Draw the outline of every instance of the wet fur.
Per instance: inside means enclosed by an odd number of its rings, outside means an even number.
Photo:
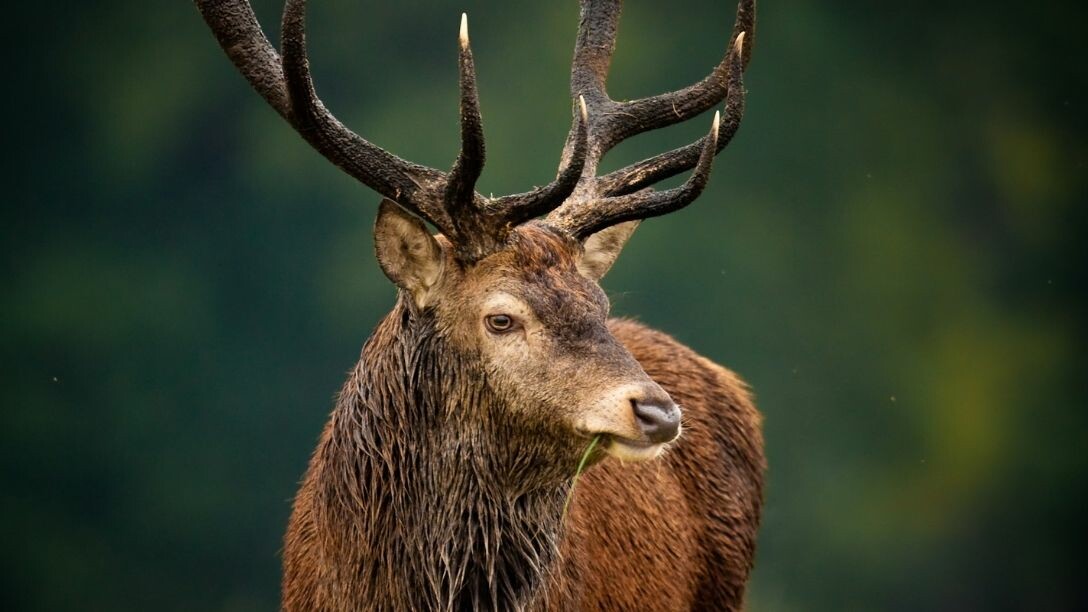
[[[443,322],[457,314],[419,308],[403,297],[374,332],[341,392],[297,496],[285,541],[282,607],[287,610],[459,610],[466,609],[629,610],[740,609],[752,561],[762,497],[763,458],[760,419],[741,380],[667,336],[630,321],[610,320],[606,331],[577,324],[600,305],[599,289],[572,276],[578,248],[547,230],[519,227],[519,241],[507,256],[480,263],[544,289],[531,299],[574,339],[603,345],[601,359],[627,359],[606,345],[622,346],[684,409],[684,433],[661,460],[625,465],[604,456],[581,477],[567,520],[560,515],[584,440],[575,436],[547,412],[511,411],[516,400],[480,362],[478,349]],[[557,301],[556,286],[572,298]]]

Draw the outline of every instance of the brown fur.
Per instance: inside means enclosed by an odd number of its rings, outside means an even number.
[[[443,610],[465,609],[631,610],[740,609],[752,561],[761,504],[763,463],[760,419],[741,380],[665,335],[630,321],[607,320],[607,301],[597,285],[577,271],[582,245],[536,223],[517,228],[509,247],[467,268],[456,263],[443,243],[445,266],[432,303],[419,305],[405,294],[368,340],[324,430],[295,503],[285,542],[283,604],[285,610]],[[659,460],[627,465],[599,451],[577,487],[568,517],[561,514],[578,461],[589,440],[577,424],[604,390],[629,381],[652,385],[651,378],[684,409],[684,433]],[[533,344],[505,346],[480,331],[481,300],[500,289],[528,306]]]

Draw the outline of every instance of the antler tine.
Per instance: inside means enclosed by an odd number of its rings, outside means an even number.
[[[509,225],[516,225],[533,218],[549,213],[565,201],[571,194],[577,185],[582,175],[587,153],[588,111],[584,96],[579,96],[575,113],[575,120],[569,145],[564,152],[564,160],[555,180],[548,184],[526,193],[504,196],[491,201],[488,206],[488,210],[504,216]]]
[[[449,228],[448,215],[435,204],[434,192],[446,184],[446,175],[437,170],[409,162],[370,143],[346,127],[329,112],[316,94],[311,77],[306,53],[305,22],[306,0],[286,0],[282,21],[283,74],[291,106],[292,124],[308,142],[333,163],[355,178],[443,229]]]
[[[475,193],[474,186],[482,172],[485,160],[485,148],[473,55],[469,43],[467,14],[462,13],[459,37],[460,118],[461,134],[461,150],[450,173],[445,196],[447,209],[452,217],[456,219],[460,210],[473,208]]]
[[[581,7],[580,22],[572,65],[571,83],[572,93],[576,95],[583,95],[596,114],[613,103],[606,93],[606,81],[614,51],[619,19],[622,7],[622,0],[580,0]]]
[[[739,45],[741,47],[742,71],[747,70],[756,39],[756,0],[741,0],[738,5],[732,36],[733,45],[737,46],[739,40],[743,39],[743,43]]]
[[[619,19],[622,11],[622,0],[580,0],[580,20],[572,62],[570,86],[572,95],[586,100],[591,120],[587,122],[587,148],[583,171],[584,179],[595,175],[598,163],[608,149],[607,141],[607,118],[618,105],[607,94],[607,79],[615,47]],[[570,157],[577,137],[576,126],[573,126],[564,149],[563,161]],[[574,194],[581,194],[592,181],[582,180],[576,187]]]
[[[621,222],[658,216],[678,210],[695,200],[707,184],[717,147],[720,123],[720,113],[716,112],[708,135],[702,140],[700,157],[692,174],[684,184],[676,188],[660,192],[646,191],[588,202],[584,205],[559,209],[553,217],[549,216],[549,223],[568,232],[577,239],[581,240],[603,229]]]
[[[687,170],[695,166],[701,154],[702,147],[699,141],[641,161],[618,170],[596,179],[595,184],[598,193],[606,197],[632,193]],[[738,52],[731,55],[724,120],[718,141],[716,153],[724,149],[736,134],[745,110],[745,93],[743,83],[743,56],[741,50],[746,48],[747,37],[745,32],[739,32],[735,45]]]
[[[717,66],[699,82],[679,90],[645,98],[619,103],[617,111],[609,116],[607,127],[601,131],[606,135],[605,150],[637,134],[679,123],[704,112],[719,103],[727,96],[729,89],[729,74],[733,54],[743,53],[746,58],[742,65],[742,70],[750,55],[752,39],[748,37],[747,46],[739,46],[736,41],[754,26],[755,0],[741,0],[738,5],[733,34],[724,56]]]
[[[459,65],[461,149],[449,176],[444,195],[445,209],[450,218],[451,227],[444,232],[454,245],[458,259],[465,261],[476,261],[501,246],[509,231],[501,215],[490,214],[483,209],[487,206],[487,200],[475,192],[475,185],[483,170],[485,159],[485,149],[474,61],[469,39],[467,14],[462,13],[459,35]]]

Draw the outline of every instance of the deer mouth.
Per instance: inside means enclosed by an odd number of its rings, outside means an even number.
[[[625,462],[638,462],[651,460],[656,458],[665,450],[666,444],[626,438],[606,433],[605,438],[604,450],[610,455]]]

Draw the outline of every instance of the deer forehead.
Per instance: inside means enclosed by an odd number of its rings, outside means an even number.
[[[587,278],[578,271],[577,263],[582,256],[582,248],[578,243],[549,229],[532,225],[517,228],[506,247],[465,270],[466,289],[482,294],[496,288],[528,303],[534,310],[543,305],[534,303],[544,300],[550,301],[564,295],[572,299],[585,297],[597,302],[599,289],[595,282]]]
[[[607,313],[608,305],[603,293],[590,281],[555,272],[536,275],[530,279],[523,279],[502,283],[500,287],[486,291],[480,302],[481,310],[486,314],[505,314],[535,319],[546,325],[561,327],[586,318],[602,319]]]

